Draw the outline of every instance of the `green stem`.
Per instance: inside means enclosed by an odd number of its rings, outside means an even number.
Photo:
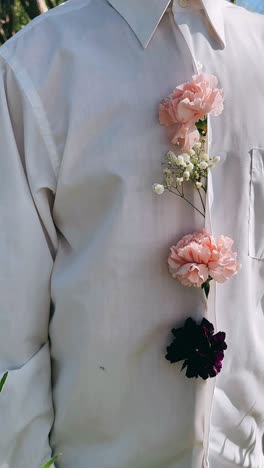
[[[201,287],[204,290],[207,300],[209,295],[210,290],[210,286],[209,281],[207,281],[203,283]]]
[[[2,391],[8,376],[8,370],[3,376],[0,381],[0,394]]]
[[[58,457],[62,455],[62,453],[60,453],[51,458],[48,462],[41,466],[43,467],[40,468],[51,468],[51,467],[58,458]]]

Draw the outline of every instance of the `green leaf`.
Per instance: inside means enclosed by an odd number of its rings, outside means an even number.
[[[204,120],[200,120],[196,122],[196,125],[195,123],[197,129],[201,135],[205,135],[207,132],[207,118],[206,116]]]
[[[61,453],[59,454],[58,454],[51,458],[46,464],[42,465],[42,467],[40,468],[50,468],[54,462],[58,459],[58,457],[62,455],[62,453]]]
[[[8,376],[8,371],[6,372],[5,373],[1,379],[0,384],[0,393],[2,392],[3,388]]]
[[[206,296],[206,298],[208,298],[210,290],[210,285],[209,281],[207,281],[203,283],[201,287],[204,291]]]

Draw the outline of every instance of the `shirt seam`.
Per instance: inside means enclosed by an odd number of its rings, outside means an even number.
[[[13,71],[15,78],[19,84],[22,92],[24,96],[29,103],[34,115],[39,130],[47,149],[52,166],[55,173],[56,181],[57,186],[57,178],[61,161],[59,157],[54,139],[47,116],[42,104],[40,97],[35,89],[31,79],[25,70],[19,67],[17,63],[16,64],[14,60],[12,64],[3,53],[1,50],[0,56],[6,65]]]

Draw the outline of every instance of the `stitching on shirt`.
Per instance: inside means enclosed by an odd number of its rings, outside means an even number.
[[[34,88],[33,84],[31,80],[26,71],[21,69],[19,70],[15,63],[11,65],[2,53],[0,56],[7,65],[13,72],[18,82],[25,97],[29,102],[35,116],[37,123],[39,129],[50,156],[50,160],[54,170],[56,177],[57,177],[60,164],[60,160],[52,134],[49,122],[47,118],[46,113],[43,107],[39,96]]]

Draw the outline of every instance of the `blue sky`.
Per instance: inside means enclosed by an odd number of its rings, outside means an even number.
[[[264,13],[264,1],[262,0],[237,0],[237,4],[240,5],[244,6],[252,10],[262,13]]]

